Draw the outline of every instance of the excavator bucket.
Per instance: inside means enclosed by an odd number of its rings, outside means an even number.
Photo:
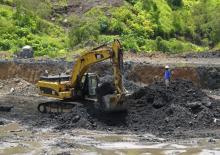
[[[102,111],[109,112],[125,111],[126,110],[126,106],[123,101],[124,97],[124,95],[117,94],[116,95],[114,86],[110,83],[106,82],[107,83],[104,83],[100,86],[96,88],[96,93],[98,102]]]
[[[101,103],[103,108],[102,110],[107,111],[105,112],[110,112],[125,111],[127,109],[125,104],[123,102],[123,96],[115,94],[109,94],[104,96],[103,97],[103,102]]]

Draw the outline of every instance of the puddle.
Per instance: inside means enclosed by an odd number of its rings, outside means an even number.
[[[216,155],[220,154],[220,141],[216,140],[213,144],[208,142],[209,139],[198,139],[180,140],[176,140],[172,142],[164,142],[164,139],[158,138],[153,135],[147,134],[143,135],[127,134],[120,134],[103,132],[99,131],[79,130],[68,131],[58,132],[51,129],[35,129],[31,131],[25,127],[16,122],[12,122],[5,125],[0,125],[0,155],[23,154],[28,154],[34,155],[43,154],[47,153],[48,155],[52,154],[56,154],[66,152],[71,154],[90,155],[155,155],[208,155]],[[150,141],[152,139],[157,139],[158,142],[154,142]],[[147,139],[149,140],[143,140],[143,138]]]

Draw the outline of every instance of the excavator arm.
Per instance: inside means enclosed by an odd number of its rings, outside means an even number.
[[[113,67],[114,82],[117,93],[119,94],[123,92],[122,77],[123,61],[123,57],[122,48],[120,43],[119,40],[114,40],[112,46],[103,45],[94,49],[89,52],[87,52],[80,57],[76,62],[74,66],[71,78],[71,83],[70,87],[75,88],[79,80],[80,82],[82,78],[86,71],[94,64],[111,58]]]

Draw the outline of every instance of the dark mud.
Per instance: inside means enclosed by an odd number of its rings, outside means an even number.
[[[60,115],[52,115],[58,122],[56,129],[61,130],[76,128],[82,128],[100,130],[119,131],[144,132],[150,132],[157,135],[165,136],[169,136],[173,134],[177,131],[198,130],[215,129],[219,127],[220,123],[217,118],[220,118],[220,106],[219,102],[209,97],[189,81],[177,80],[172,82],[169,88],[167,90],[163,82],[158,82],[152,85],[140,89],[127,98],[125,102],[128,108],[127,112],[113,113],[104,113],[98,110],[97,105],[88,102],[82,105],[79,105],[74,108],[72,113],[68,113]]]
[[[220,88],[220,68],[218,67],[199,67],[196,69],[198,74],[200,78],[200,85],[204,88],[212,89],[216,89]]]
[[[0,112],[10,112],[13,107],[14,106],[0,106]]]

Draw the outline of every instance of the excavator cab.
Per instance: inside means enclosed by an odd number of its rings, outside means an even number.
[[[95,98],[96,96],[96,90],[98,86],[98,76],[94,73],[86,73],[82,78],[81,83],[82,87],[81,90],[83,90],[83,96],[86,98]]]

